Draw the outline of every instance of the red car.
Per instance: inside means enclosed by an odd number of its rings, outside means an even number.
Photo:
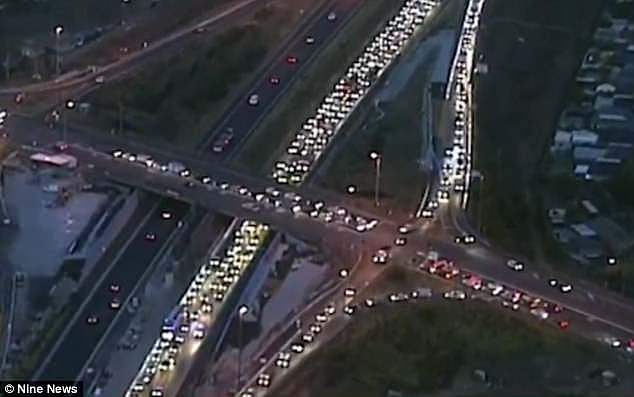
[[[561,329],[566,329],[568,328],[570,324],[569,321],[565,320],[560,320],[559,322],[558,320],[558,324]]]
[[[294,56],[288,56],[286,60],[288,64],[296,64],[298,61],[298,59]]]

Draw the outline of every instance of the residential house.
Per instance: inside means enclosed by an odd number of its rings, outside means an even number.
[[[548,211],[548,216],[550,219],[552,224],[558,225],[559,224],[563,224],[565,219],[566,213],[566,209],[564,208],[560,208],[556,207],[558,208],[550,208]]]
[[[587,164],[595,162],[598,159],[604,156],[607,151],[605,148],[593,147],[588,147],[582,146],[580,147],[575,147],[573,151],[573,157],[576,164]]]
[[[553,228],[553,236],[555,240],[562,244],[567,244],[577,238],[577,235],[570,229],[566,227],[555,227],[557,228]]]
[[[597,234],[588,224],[584,223],[579,223],[571,225],[571,229],[581,237],[588,238],[592,238],[597,236]]]
[[[604,217],[599,217],[588,221],[588,224],[597,234],[598,239],[615,255],[619,255],[634,247],[634,237],[611,219]]]
[[[596,145],[598,141],[598,135],[594,131],[588,130],[578,129],[580,130],[573,130],[571,140],[572,145],[577,146],[589,146]]]
[[[576,237],[569,241],[568,245],[571,251],[571,256],[576,260],[582,263],[587,264],[604,256],[604,250],[600,242],[594,238],[580,237]]]

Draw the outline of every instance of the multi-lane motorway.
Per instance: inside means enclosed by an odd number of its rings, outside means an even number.
[[[292,207],[263,204],[255,197],[265,193],[267,188],[296,193],[311,201],[313,206],[321,200],[333,200],[332,195],[319,196],[319,192],[304,188],[297,189],[263,184],[260,180],[233,172],[226,173],[203,170],[213,178],[215,183],[204,183],[151,171],[138,164],[89,151],[73,149],[81,160],[93,164],[95,168],[108,173],[110,177],[152,190],[195,202],[232,215],[242,216],[268,223],[310,240],[317,240],[326,235],[338,235],[343,240],[357,243],[369,252],[390,244],[398,234],[398,220],[377,215],[366,215],[380,221],[373,229],[360,233],[339,224],[327,221],[322,217],[293,213]],[[407,236],[408,245],[392,248],[392,260],[410,261],[421,251],[428,251],[431,246],[442,255],[453,259],[465,270],[559,304],[598,324],[608,332],[625,338],[634,335],[634,310],[631,303],[598,288],[582,288],[577,285],[571,293],[564,293],[548,285],[548,276],[536,274],[528,264],[525,272],[516,272],[505,267],[509,256],[479,244],[467,245],[453,243],[454,235],[462,233],[462,228],[456,221],[457,210],[462,206],[462,196],[456,195],[441,205],[437,218],[446,219],[444,227],[433,220],[419,223]],[[203,147],[213,154],[213,141],[218,134],[231,130],[233,143],[216,153],[216,157],[225,158],[234,150],[268,109],[283,92],[283,82],[289,82],[298,65],[287,60],[287,56],[295,56],[300,63],[302,59],[302,51],[307,51],[320,40],[325,40],[318,31],[336,26],[336,21],[346,12],[339,10],[335,19],[326,17],[318,20],[319,29],[305,35],[314,37],[316,43],[308,44],[304,35],[296,40],[297,50],[282,57],[269,74],[258,81],[252,90],[234,108],[242,109],[227,116],[213,132]],[[90,305],[80,311],[86,320],[93,312],[107,320],[114,317],[112,312]],[[68,377],[52,364],[44,363],[46,377]],[[101,321],[89,326],[85,321],[76,325],[85,332],[106,328]],[[52,362],[62,347],[74,343],[67,335],[61,342],[53,356]],[[173,227],[162,223],[149,233],[168,234],[162,227]],[[250,105],[246,102],[251,94],[258,94],[258,105]],[[109,298],[98,289],[94,296],[103,300]],[[80,369],[82,364],[69,362],[67,367]],[[270,77],[279,78],[279,83],[271,84]],[[77,351],[73,345],[73,352],[66,357],[77,356]],[[240,193],[240,187],[246,187],[248,194]],[[344,199],[331,204],[341,207]],[[220,187],[225,184],[233,185],[236,189]],[[94,344],[97,339],[88,339]],[[242,123],[246,118],[251,122]]]
[[[362,0],[329,1],[303,29],[299,29],[298,34],[284,47],[278,50],[278,56],[262,75],[258,75],[248,91],[236,101],[226,115],[206,138],[202,146],[212,158],[221,159],[228,158],[235,154],[240,146],[246,139],[249,134],[284,94],[288,88],[316,56],[318,52],[330,42],[337,32],[357,9],[361,4]],[[225,146],[218,140],[222,133],[228,137]],[[250,104],[249,100],[253,95],[257,96],[257,104]]]
[[[134,236],[113,265],[94,287],[93,292],[83,304],[73,318],[51,353],[41,365],[34,377],[36,379],[75,380],[87,362],[93,351],[105,335],[119,310],[123,310],[135,285],[156,258],[158,252],[168,242],[174,231],[183,219],[189,208],[188,204],[164,198],[159,204],[158,210],[150,213],[151,217],[137,230]],[[121,304],[117,310],[110,306],[113,301]]]
[[[246,99],[240,98],[231,111],[210,134],[208,139],[202,146],[201,150],[211,149],[206,153],[214,153],[210,147],[216,135],[231,127],[234,135],[232,143],[216,156],[220,160],[237,150],[239,144],[253,129],[260,119],[283,93],[298,73],[307,66],[314,53],[328,42],[361,2],[357,0],[339,1],[322,9],[300,29],[301,35],[290,41],[289,48],[284,47],[278,50],[282,53],[288,53],[297,58],[297,63],[289,64],[285,56],[273,63],[267,70],[267,74],[280,80],[273,85],[270,78],[257,80],[252,91],[257,91],[259,97],[258,106],[248,105]],[[68,331],[63,340],[38,371],[38,378],[47,379],[75,379],[80,373],[97,344],[108,330],[109,325],[114,319],[114,312],[109,307],[109,293],[106,288],[96,286],[97,291],[75,318],[76,322]],[[162,219],[163,209],[156,210],[151,213],[151,219],[142,226],[141,230],[116,263],[108,278],[124,277],[120,287],[120,300],[125,300],[138,279],[166,239],[173,231],[179,219],[183,216],[187,206],[181,202],[174,211],[174,217],[166,220]],[[98,318],[97,324],[87,324],[88,319],[92,314]],[[149,233],[156,236],[156,240],[150,241],[144,236]],[[238,8],[232,8],[217,18],[235,12]],[[19,136],[23,141],[26,136]]]

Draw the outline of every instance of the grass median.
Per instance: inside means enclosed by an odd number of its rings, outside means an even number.
[[[344,73],[348,66],[361,52],[363,47],[372,36],[395,11],[401,6],[401,1],[374,1],[364,3],[360,9],[342,29],[335,38],[318,56],[299,77],[246,143],[240,153],[234,160],[235,165],[248,171],[259,175],[268,176],[271,162],[286,148],[286,144],[305,119],[310,116],[321,100],[332,88],[337,79]]]

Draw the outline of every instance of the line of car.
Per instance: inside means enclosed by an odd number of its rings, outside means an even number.
[[[570,320],[564,317],[564,310],[562,306],[508,287],[494,281],[484,279],[477,275],[459,269],[452,261],[440,258],[432,251],[426,255],[419,253],[420,260],[419,269],[429,274],[448,280],[457,279],[466,288],[473,291],[477,294],[490,296],[498,299],[503,307],[515,311],[524,310],[538,319],[544,321],[550,319],[562,330],[568,329],[571,324]],[[615,348],[622,348],[630,354],[634,353],[634,339],[625,341],[612,337],[606,337],[600,340]],[[548,282],[553,287],[559,288],[560,292],[566,294],[571,292],[573,287],[570,283],[564,282],[551,278]],[[466,299],[468,294],[460,289],[446,292],[443,296],[448,299],[461,300]],[[509,259],[506,266],[513,271],[524,271],[523,263],[514,259]]]
[[[314,345],[325,328],[338,314],[336,302],[329,302],[314,317],[313,321],[308,323],[296,338],[292,340],[274,356],[273,366],[280,370],[285,370],[290,367],[294,355],[298,356],[305,352],[310,345]],[[373,310],[381,304],[392,304],[419,299],[430,299],[434,293],[428,288],[420,288],[410,291],[402,291],[389,293],[383,296],[367,298],[355,303],[357,292],[355,288],[348,286],[343,291],[343,306],[340,312],[347,318],[351,318],[360,310]],[[244,391],[240,393],[240,397],[254,397],[257,393],[257,387],[261,390],[271,387],[273,379],[273,371],[266,371],[266,367],[263,367],[255,379],[255,385],[246,387]],[[265,365],[268,361],[268,357],[261,357],[259,362]]]
[[[407,0],[396,16],[389,21],[383,31],[376,35],[363,52],[347,70],[345,74],[334,86],[332,91],[324,98],[313,116],[309,117],[287,146],[285,157],[276,163],[273,177],[279,184],[299,184],[304,180],[311,165],[319,158],[345,121],[372,86],[380,77],[395,58],[400,54],[424,19],[438,2],[430,0]]]
[[[157,374],[172,371],[175,367],[186,343],[204,339],[206,331],[211,324],[214,305],[221,304],[230,290],[239,279],[243,271],[252,260],[260,246],[260,241],[269,228],[246,220],[234,233],[233,238],[221,258],[209,257],[202,265],[177,305],[164,320],[161,332],[128,390],[125,397],[137,397],[148,390],[151,397],[163,397],[165,388],[159,384],[154,384]]]
[[[469,144],[471,132],[470,110],[471,106],[471,76],[475,46],[476,34],[479,24],[479,20],[482,9],[483,0],[470,0],[459,40],[453,72],[455,77],[454,125],[452,146],[444,149],[440,173],[440,185],[422,212],[423,218],[431,218],[440,203],[448,203],[453,192],[461,194],[466,192],[470,176],[471,158]],[[463,242],[467,245],[473,243],[472,236],[463,236],[456,243]]]
[[[219,134],[213,142],[211,148],[213,153],[218,154],[222,153],[230,146],[234,139],[234,131],[233,127],[226,127],[224,131]],[[257,93],[250,93],[248,96],[246,101],[248,105],[254,107],[260,105],[260,95]],[[274,87],[278,86],[281,81],[280,77],[276,75],[271,75],[268,79],[269,84]],[[286,58],[286,64],[293,66],[299,63],[299,59],[293,55],[288,55]],[[307,45],[313,45],[315,42],[315,38],[309,35],[305,37],[304,42]],[[335,12],[330,12],[326,17],[328,21],[333,22],[338,18]]]
[[[181,163],[173,161],[166,164],[159,163],[148,155],[128,153],[121,150],[116,150],[111,153],[114,158],[128,161],[132,163],[147,167],[149,171],[161,172],[184,179],[184,185],[189,188],[203,187],[210,190],[218,190],[222,193],[234,194],[251,201],[254,205],[249,208],[258,211],[260,206],[281,211],[287,211],[298,217],[307,216],[321,221],[325,223],[334,223],[358,232],[364,232],[374,229],[378,224],[378,220],[365,217],[350,211],[342,206],[326,204],[324,201],[307,199],[294,192],[284,192],[278,188],[268,187],[261,191],[252,191],[246,187],[217,181],[208,176],[195,176],[191,170]],[[178,196],[177,192],[171,194]]]

